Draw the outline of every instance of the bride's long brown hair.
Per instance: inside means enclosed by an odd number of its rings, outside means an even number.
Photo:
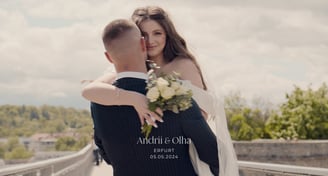
[[[187,45],[184,39],[179,35],[174,26],[167,13],[161,8],[157,6],[147,6],[145,7],[141,7],[136,9],[132,15],[132,19],[136,24],[138,27],[144,21],[148,19],[150,19],[156,21],[165,30],[166,34],[166,44],[163,51],[164,60],[168,63],[178,57],[181,57],[190,59],[196,66],[201,77],[202,83],[204,87],[205,91],[207,88],[200,67],[198,63],[195,58],[187,48]]]

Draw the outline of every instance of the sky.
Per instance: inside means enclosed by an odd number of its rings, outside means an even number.
[[[192,0],[183,2],[172,0],[163,1],[147,0],[69,0],[0,0],[0,105],[8,104],[19,105],[41,105],[45,104],[86,109],[90,103],[81,97],[81,90],[84,86],[80,80],[94,79],[113,67],[105,58],[103,54],[104,50],[101,39],[101,34],[105,25],[116,18],[129,18],[135,8],[150,5],[160,6],[167,11],[178,31],[185,39],[190,50],[196,57],[210,85],[217,94],[225,96],[233,92],[240,92],[241,96],[248,101],[259,98],[277,105],[284,102],[286,93],[291,93],[295,85],[305,89],[309,87],[316,89],[328,81],[328,0],[276,0],[272,1],[254,0],[238,0],[234,1],[222,0]]]

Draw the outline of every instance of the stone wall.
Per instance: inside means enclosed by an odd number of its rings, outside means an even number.
[[[328,168],[328,140],[304,140],[292,141],[270,140],[257,140],[253,141],[235,141],[234,144],[238,160],[245,161],[250,161],[268,163],[272,163],[294,165],[302,166],[315,167]]]

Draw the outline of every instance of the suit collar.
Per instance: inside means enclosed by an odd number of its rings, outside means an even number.
[[[148,75],[146,73],[140,72],[134,72],[128,71],[130,72],[126,71],[128,72],[123,72],[117,73],[116,81],[117,80],[123,78],[135,78],[147,80],[148,79]]]

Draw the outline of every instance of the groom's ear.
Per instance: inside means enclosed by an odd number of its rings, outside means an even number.
[[[104,53],[107,59],[110,63],[113,63],[113,61],[110,55],[106,50]]]

